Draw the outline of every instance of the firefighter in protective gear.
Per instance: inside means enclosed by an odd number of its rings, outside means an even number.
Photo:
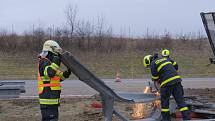
[[[38,88],[39,100],[42,117],[42,121],[57,121],[58,119],[58,107],[60,104],[61,83],[61,82],[70,76],[71,72],[70,70],[64,71],[64,72],[59,69],[61,62],[60,53],[61,55],[62,50],[58,43],[52,40],[48,40],[44,43],[43,48],[43,49],[40,55],[39,54],[38,71]]]
[[[144,57],[143,62],[144,67],[148,67],[147,68],[150,66],[150,61],[151,63],[153,59],[154,60],[158,58],[158,53],[154,53],[153,57],[152,55],[148,55]]]
[[[167,49],[163,49],[165,50],[162,50],[161,54],[163,58],[169,58],[173,65],[176,70],[178,71],[178,64],[172,59],[170,59],[170,51]]]
[[[184,95],[183,87],[181,84],[182,79],[181,78],[178,74],[172,63],[169,58],[157,58],[153,59],[153,57],[148,55],[144,57],[144,65],[145,67],[149,67],[151,68],[152,80],[155,81],[159,81],[160,85],[161,101],[161,112],[163,120],[164,121],[170,121],[169,102],[171,94],[172,95],[176,101],[177,104],[179,109],[182,113],[184,121],[185,120],[190,120],[190,113],[188,108],[184,100],[183,93]]]

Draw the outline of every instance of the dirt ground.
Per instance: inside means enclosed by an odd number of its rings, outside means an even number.
[[[91,104],[94,102],[99,103],[100,101],[99,97],[93,96],[95,97],[85,98],[65,98],[61,100],[60,112],[60,116],[59,120],[62,121],[102,121],[103,119],[101,111],[101,109],[92,108]],[[1,100],[0,103],[0,121],[40,121],[41,117],[40,111],[37,99],[15,99],[11,100]],[[185,95],[198,95],[206,102],[214,102],[215,104],[215,88],[213,89],[186,89],[185,91]],[[131,119],[132,109],[133,108],[131,108],[133,104],[117,103],[116,102],[115,107]],[[118,121],[120,120],[115,117],[113,117],[113,121]]]
[[[61,105],[59,109],[60,115],[59,120],[62,121],[102,121],[103,119],[102,115],[101,110],[100,108],[94,108],[90,105],[93,103],[100,104],[100,100],[94,97],[93,97],[91,98],[63,98],[61,101]],[[0,103],[0,121],[40,121],[41,117],[39,106],[37,99],[15,99],[11,100],[1,100]],[[115,118],[117,117],[113,117],[114,121],[120,121]],[[126,106],[121,106],[124,107]],[[125,110],[127,109],[122,109]]]

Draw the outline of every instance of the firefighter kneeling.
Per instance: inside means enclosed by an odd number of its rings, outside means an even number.
[[[182,79],[181,78],[178,74],[171,61],[167,58],[154,58],[154,57],[150,55],[146,55],[148,56],[145,56],[143,62],[145,67],[150,67],[151,69],[152,79],[153,81],[157,81],[160,80],[160,84],[161,90],[160,88],[161,98],[161,112],[163,120],[164,121],[170,121],[171,119],[170,120],[169,103],[170,97],[172,94],[178,106],[180,111],[182,112],[183,118],[185,120],[190,120],[190,112],[184,100],[183,94],[184,96],[183,87],[181,84]]]
[[[65,71],[63,72],[59,70],[59,69],[61,62],[60,54],[62,53],[62,50],[58,43],[52,40],[48,40],[44,43],[43,48],[43,49],[40,55],[39,54],[38,73],[38,86],[39,100],[42,117],[42,121],[57,121],[58,119],[58,107],[60,104],[61,82],[70,76],[71,72],[70,70]]]

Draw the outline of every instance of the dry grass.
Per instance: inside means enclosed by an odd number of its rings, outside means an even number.
[[[139,39],[113,38],[99,38],[103,40],[101,44],[98,48],[97,45],[97,39],[86,40],[78,42],[77,40],[81,38],[76,38],[76,40],[63,40],[59,42],[65,50],[69,50],[82,63],[94,73],[101,78],[115,78],[116,72],[120,71],[121,78],[142,78],[149,77],[149,71],[143,67],[142,62],[143,57],[147,54],[152,54],[156,52],[160,53],[162,49],[167,48],[171,49],[171,57],[179,64],[179,68],[180,72],[183,77],[209,77],[214,76],[215,69],[213,65],[209,66],[206,66],[209,62],[208,58],[211,57],[211,50],[207,39],[193,39],[189,40],[183,39],[159,38]],[[16,79],[36,79],[37,75],[37,55],[42,46],[43,40],[36,38],[39,40],[34,40],[35,38],[29,35],[30,40],[29,41],[24,37],[17,36],[18,40],[3,42],[6,41],[4,36],[0,40],[0,44],[4,47],[0,49],[0,80],[7,79],[11,80]],[[6,48],[12,43],[10,42],[14,42],[16,46],[12,49]],[[71,79],[75,78],[74,74]]]

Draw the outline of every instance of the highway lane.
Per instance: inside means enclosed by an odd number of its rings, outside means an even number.
[[[151,80],[149,79],[122,79],[121,82],[115,82],[115,80],[113,79],[103,79],[103,81],[115,91],[122,91],[129,92],[127,91],[134,92],[142,92],[145,86],[149,84],[147,83]],[[62,95],[68,95],[72,96],[77,95],[92,95],[97,93],[96,91],[84,83],[78,80],[66,80],[63,82],[62,91]],[[183,78],[182,85],[183,83],[184,88],[215,88],[215,78]],[[37,81],[35,80],[14,80],[17,81],[25,81],[25,85],[26,93],[22,94],[22,96],[37,96]]]

